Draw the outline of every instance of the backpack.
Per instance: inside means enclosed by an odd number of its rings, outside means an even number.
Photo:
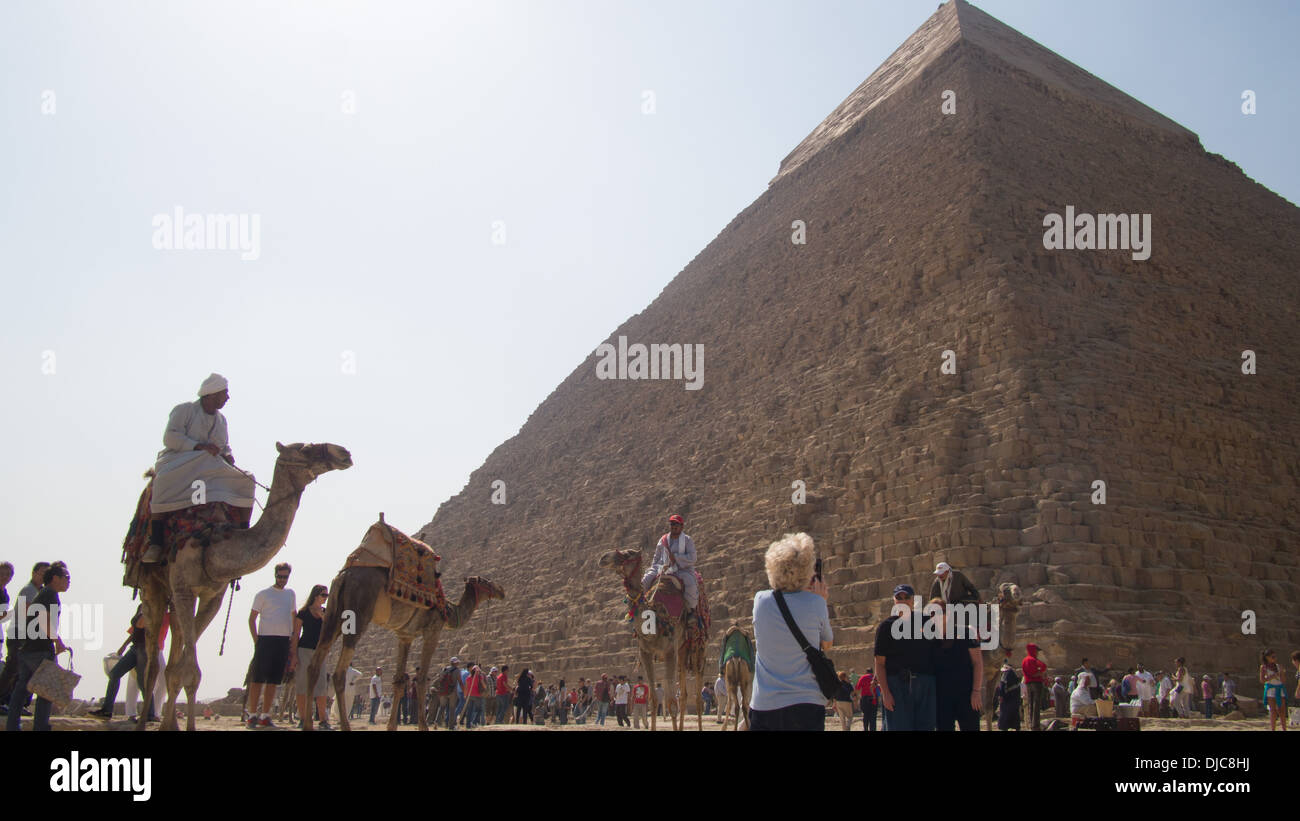
[[[439,696],[448,696],[455,693],[457,677],[457,671],[451,667],[445,669],[439,681],[438,692]]]

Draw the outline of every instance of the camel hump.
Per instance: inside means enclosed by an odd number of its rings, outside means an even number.
[[[386,591],[389,596],[415,606],[442,611],[446,609],[446,602],[439,576],[438,565],[440,557],[430,546],[387,524],[381,513],[380,519],[368,529],[359,546],[348,557],[344,569],[352,567],[379,567],[389,570],[389,581]]]

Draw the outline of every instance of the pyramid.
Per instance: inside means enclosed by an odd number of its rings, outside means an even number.
[[[824,559],[838,666],[864,671],[893,586],[904,581],[927,591],[933,564],[946,559],[989,593],[1001,581],[1016,581],[1024,592],[1017,642],[1036,641],[1055,670],[1088,655],[1095,663],[1168,665],[1179,654],[1195,669],[1252,670],[1262,645],[1300,646],[1297,627],[1300,434],[1295,344],[1300,291],[1300,210],[1202,147],[1196,135],[961,0],[949,0],[781,162],[775,179],[646,308],[610,333],[609,344],[702,344],[705,369],[697,391],[677,379],[602,379],[600,354],[585,359],[416,535],[444,556],[445,579],[482,573],[506,587],[508,598],[481,609],[464,629],[443,636],[440,658],[462,650],[485,663],[529,665],[545,679],[636,670],[618,583],[596,564],[605,549],[653,546],[671,512],[685,515],[712,604],[716,638],[730,623],[748,623],[767,544],[789,530],[811,532]],[[1083,214],[1150,214],[1150,258],[1123,250],[1048,249],[1043,220],[1068,208]],[[392,658],[392,637],[379,631],[363,641],[360,667]],[[505,482],[506,504],[491,503],[496,481]],[[1243,351],[1254,351],[1255,373],[1243,373]]]

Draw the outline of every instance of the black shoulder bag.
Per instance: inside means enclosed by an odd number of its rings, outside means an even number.
[[[774,590],[774,596],[786,624],[806,655],[818,684],[820,690],[828,700],[834,699],[838,692],[840,683],[833,662],[818,648],[810,645],[796,624],[783,597],[783,592]]]

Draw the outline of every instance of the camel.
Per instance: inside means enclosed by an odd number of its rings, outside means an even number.
[[[643,555],[640,550],[613,550],[601,555],[599,567],[611,569],[621,578],[628,598],[642,608],[632,623],[642,669],[646,672],[650,689],[650,729],[655,731],[658,702],[656,694],[655,658],[664,659],[666,679],[673,692],[668,697],[668,711],[674,730],[684,729],[685,711],[679,695],[694,692],[697,717],[697,729],[702,730],[703,703],[702,698],[705,671],[704,652],[708,637],[707,632],[692,650],[686,647],[686,633],[680,618],[674,620],[663,605],[640,602],[643,592],[641,584]],[[643,625],[650,623],[639,615],[648,611],[654,611],[654,630],[646,630]],[[695,677],[693,690],[686,689],[688,673]],[[701,588],[699,607],[705,607],[705,594]],[[677,676],[679,661],[681,665],[680,683]]]
[[[1010,582],[1005,582],[1000,585],[996,602],[999,606],[999,648],[984,651],[983,713],[986,731],[991,731],[994,708],[993,697],[997,684],[1005,651],[1014,648],[1016,641],[1018,611],[1020,607],[1021,593],[1019,586]]]
[[[722,673],[727,690],[728,706],[728,714],[723,716],[722,725],[725,732],[728,717],[732,720],[733,730],[738,730],[740,722],[744,721],[747,731],[749,727],[748,721],[749,707],[752,692],[753,672],[752,667],[743,658],[746,643],[749,659],[755,658],[753,636],[736,625],[727,630],[722,643],[722,652],[725,657],[728,644],[732,642],[741,643],[739,649],[742,655],[734,655],[726,660]]]
[[[465,624],[481,601],[506,597],[503,589],[487,579],[477,576],[467,577],[461,601],[448,605],[446,613],[388,595],[389,570],[383,567],[353,566],[342,569],[332,581],[321,636],[307,671],[308,681],[315,682],[334,641],[342,632],[342,648],[335,666],[333,681],[339,713],[339,726],[344,731],[350,731],[344,692],[346,673],[362,635],[371,626],[389,628],[398,638],[398,651],[392,683],[394,694],[401,692],[408,680],[405,670],[410,648],[416,638],[423,638],[417,680],[417,693],[427,695],[430,664],[444,626],[458,628]],[[388,717],[387,731],[396,731],[399,712],[395,704]],[[418,730],[428,731],[427,710],[418,709]],[[343,613],[349,613],[354,620],[348,631],[340,630]],[[303,729],[310,732],[315,726],[309,711],[303,718]]]
[[[181,544],[170,564],[145,565],[140,574],[141,597],[146,624],[145,647],[156,646],[164,613],[171,607],[172,646],[166,665],[167,704],[160,714],[162,731],[177,731],[176,703],[180,689],[184,687],[190,707],[186,712],[186,730],[195,731],[195,698],[201,675],[197,659],[197,641],[219,610],[230,582],[258,571],[270,563],[285,543],[305,488],[321,474],[352,467],[351,455],[344,447],[329,443],[284,445],[276,443],[278,453],[267,502],[256,524],[251,527],[232,530],[223,539],[203,548],[194,536]],[[149,654],[145,675],[144,702],[136,729],[143,732],[151,709],[152,691],[158,672],[155,654]]]

